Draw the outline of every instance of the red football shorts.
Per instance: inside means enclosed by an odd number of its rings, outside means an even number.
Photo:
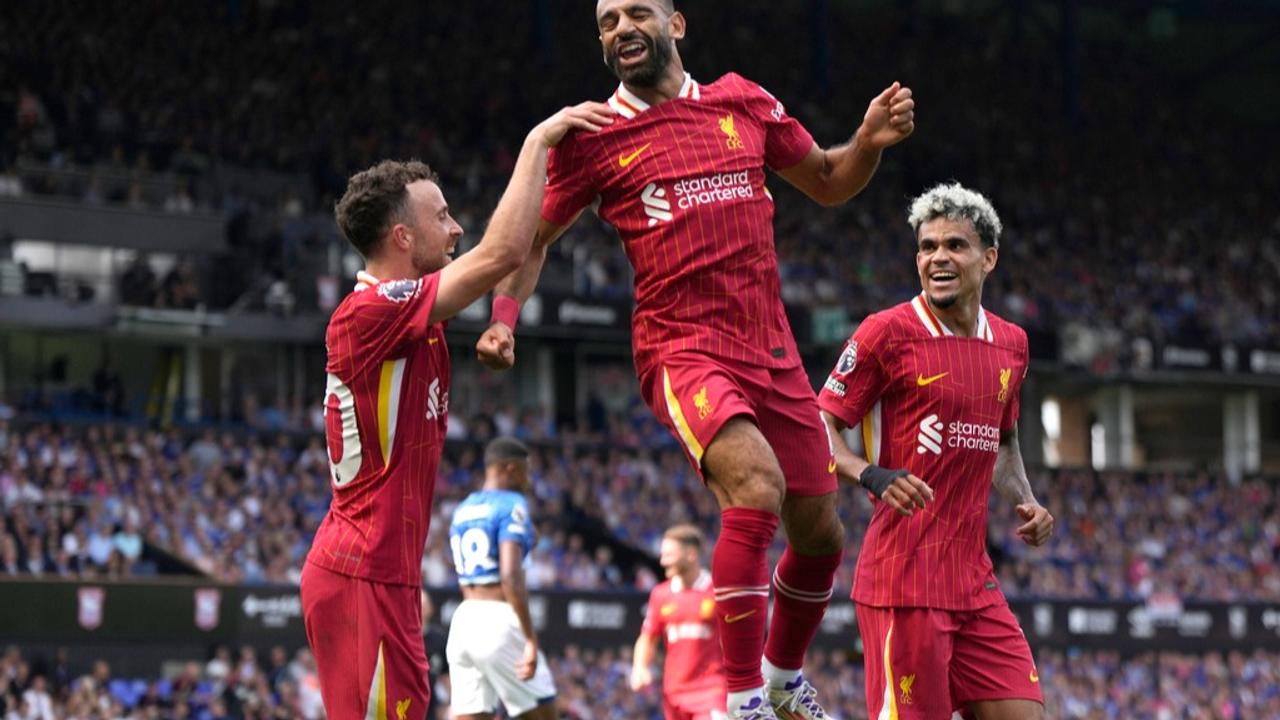
[[[727,697],[725,687],[720,687],[690,692],[663,693],[664,720],[723,720],[727,718],[726,705]]]
[[[728,365],[701,353],[685,352],[667,356],[660,365],[640,377],[641,388],[647,404],[678,440],[693,466],[701,473],[704,450],[728,420],[740,416],[748,417],[756,424],[772,448],[786,480],[786,493],[807,496],[831,493],[837,490],[832,445],[815,396],[803,367],[775,369],[740,364]]]
[[[1025,637],[1007,603],[970,611],[951,611],[928,608],[887,608],[856,605],[858,627],[864,644],[868,716],[926,720],[948,720],[955,711],[965,712],[970,701],[1020,699],[1044,702],[1034,661]]]
[[[315,657],[324,705],[329,720],[389,720],[424,719],[430,692],[421,621],[421,593],[417,587],[384,584],[345,576],[306,562],[301,577],[301,599],[308,642]]]

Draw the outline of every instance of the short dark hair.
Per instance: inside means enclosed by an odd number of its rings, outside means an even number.
[[[484,463],[486,467],[502,463],[527,460],[530,453],[528,446],[519,440],[511,437],[498,437],[488,443],[484,453]]]
[[[402,161],[384,160],[352,176],[348,181],[345,193],[335,206],[335,217],[340,230],[361,256],[368,260],[376,251],[382,238],[405,209],[408,197],[407,185],[415,181],[426,180],[439,184],[438,175],[426,164],[417,160]]]
[[[663,539],[672,539],[687,547],[691,547],[700,551],[705,541],[704,535],[699,528],[691,524],[683,523],[672,526],[663,533]]]

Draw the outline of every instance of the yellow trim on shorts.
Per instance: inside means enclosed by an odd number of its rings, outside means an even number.
[[[880,714],[877,720],[899,720],[899,716],[896,699],[896,695],[891,660],[891,641],[893,629],[892,621],[885,636],[883,657],[886,686]]]
[[[696,462],[700,464],[705,450],[693,432],[682,411],[679,401],[672,388],[667,370],[663,368],[663,388],[669,416],[677,430],[680,438]]]

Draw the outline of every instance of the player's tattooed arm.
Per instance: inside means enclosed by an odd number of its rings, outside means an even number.
[[[1011,430],[1002,432],[994,470],[993,485],[1007,499],[1015,505],[1015,509],[1023,523],[1016,531],[1020,538],[1028,544],[1037,547],[1044,544],[1054,532],[1055,521],[1051,513],[1037,501],[1029,481],[1020,451],[1016,424]]]

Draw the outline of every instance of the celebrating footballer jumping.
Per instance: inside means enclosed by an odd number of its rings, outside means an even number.
[[[811,720],[1280,719],[1280,424],[1280,92],[1280,2],[933,2],[612,0],[480,2],[63,2],[5,2],[0,19],[0,720],[173,717],[206,720]]]
[[[572,133],[551,153],[541,223],[528,263],[497,287],[492,325],[477,345],[478,354],[489,367],[509,367],[514,361],[514,329],[519,306],[533,292],[548,249],[589,205],[618,231],[635,272],[635,309],[632,322],[634,364],[646,402],[675,437],[720,504],[722,524],[711,562],[731,718],[828,718],[800,670],[828,603],[843,550],[844,531],[835,509],[835,464],[829,439],[784,312],[772,225],[775,205],[765,185],[769,169],[824,206],[845,203],[868,184],[886,148],[907,138],[915,128],[911,91],[895,82],[872,100],[851,142],[824,150],[772,94],[735,73],[704,84],[685,71],[676,43],[686,35],[686,21],[669,0],[600,0],[596,20],[605,61],[621,82],[608,101],[619,117],[600,133]],[[766,552],[782,519],[788,545],[771,579]],[[775,590],[772,620],[767,617],[770,586]]]

